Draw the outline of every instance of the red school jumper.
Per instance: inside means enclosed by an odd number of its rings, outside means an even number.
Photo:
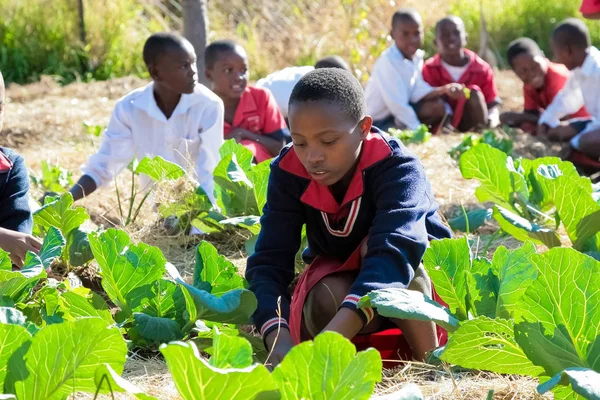
[[[495,84],[493,72],[490,66],[474,52],[464,48],[465,55],[469,58],[469,65],[458,81],[455,81],[441,63],[441,57],[439,53],[426,61],[423,67],[422,74],[425,81],[434,87],[440,87],[452,83],[457,83],[462,84],[472,90],[476,90],[482,93],[488,106],[498,100],[498,92]],[[462,119],[464,109],[467,99],[464,98],[457,101],[449,99],[447,101],[452,108],[454,113],[452,124],[456,128]]]
[[[234,115],[233,123],[224,122],[224,135],[227,136],[232,129],[236,127],[242,128],[254,133],[278,137],[289,137],[289,132],[285,120],[278,108],[275,99],[267,89],[248,86],[242,94]],[[242,140],[241,143],[253,153],[254,157],[258,163],[274,157],[263,145],[251,140]]]

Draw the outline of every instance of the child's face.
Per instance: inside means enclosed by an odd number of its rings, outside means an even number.
[[[192,46],[187,40],[183,47],[175,47],[167,50],[158,60],[156,64],[149,67],[150,73],[154,81],[160,85],[168,88],[174,92],[181,94],[189,94],[194,92],[195,85],[197,84],[197,76],[196,55]]]
[[[292,104],[289,111],[289,121],[294,150],[302,163],[313,179],[321,185],[330,186],[342,180],[355,165],[360,154],[361,144],[371,129],[372,117],[364,117],[358,124],[346,115],[341,109],[339,105],[324,101],[311,101]]]
[[[391,36],[399,50],[402,52],[405,57],[412,58],[417,50],[421,48],[423,44],[424,34],[423,27],[419,22],[411,20],[401,20],[394,25],[391,32]]]
[[[206,75],[212,84],[212,90],[222,98],[239,99],[242,95],[247,85],[249,76],[247,56],[243,48],[237,46],[235,51],[229,51],[221,53],[211,69],[206,69]]]
[[[536,89],[541,89],[544,84],[547,67],[545,59],[541,56],[534,56],[528,53],[521,53],[512,59],[512,67],[517,76],[526,84],[530,85]]]
[[[569,46],[561,45],[557,44],[554,40],[551,40],[551,47],[553,55],[554,61],[558,63],[563,64],[570,70],[576,69],[579,65],[575,64],[575,50]]]
[[[441,23],[437,30],[436,34],[435,43],[443,59],[447,57],[452,58],[460,56],[461,52],[466,45],[467,36],[465,30],[464,25],[461,20],[455,19],[457,20],[448,20]]]

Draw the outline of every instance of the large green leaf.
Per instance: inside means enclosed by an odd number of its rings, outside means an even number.
[[[25,328],[19,325],[0,323],[0,391],[3,391],[4,383],[7,373],[7,368],[9,363],[9,359],[15,355],[15,357],[19,357],[18,351],[24,352],[26,350],[25,343],[31,339],[31,336]]]
[[[368,399],[372,394],[375,384],[382,379],[381,371],[382,367],[381,358],[378,351],[374,349],[369,349],[357,354],[355,346],[348,340],[336,332],[323,332],[312,341],[303,342],[292,348],[279,365],[274,369],[272,376],[281,393],[283,400],[303,398],[308,399]]]
[[[166,180],[174,180],[183,177],[185,173],[184,169],[175,163],[170,162],[159,156],[152,157],[144,157],[139,163],[136,168],[136,173],[142,173],[146,175],[155,182]]]
[[[537,276],[537,269],[529,260],[530,256],[536,253],[535,247],[531,242],[527,242],[521,247],[514,250],[509,250],[502,246],[495,251],[492,262],[499,276],[498,299],[494,317],[500,318],[513,319],[515,308],[518,301],[523,295],[530,284],[534,281]]]
[[[466,213],[462,213],[456,217],[448,221],[448,222],[453,231],[470,232],[475,231],[481,227],[486,222],[491,219],[492,215],[492,209],[475,209],[477,210],[472,210]]]
[[[205,290],[215,295],[221,295],[231,290],[246,287],[243,277],[239,275],[236,267],[228,260],[224,256],[220,255],[214,246],[208,242],[204,241],[198,245],[196,255],[196,260],[194,272],[194,287]]]
[[[238,162],[235,154],[230,154],[221,159],[221,160],[215,169],[213,174],[215,183],[222,189],[222,200],[226,216],[251,215],[257,215],[259,211],[253,191],[253,185],[246,173]]]
[[[468,300],[468,312],[475,316],[486,316],[494,319],[497,303],[499,282],[498,275],[493,265],[486,258],[476,258],[472,263],[471,269],[466,275],[466,279],[468,290],[467,298]]]
[[[423,264],[435,287],[436,292],[448,305],[451,312],[460,320],[467,319],[467,306],[466,302],[467,292],[466,274],[468,273],[471,263],[471,252],[466,237],[458,239],[451,239],[435,240],[431,242],[423,257]]]
[[[242,169],[247,172],[251,170],[252,166],[251,166],[253,158],[254,157],[251,151],[241,144],[237,143],[235,140],[231,139],[226,141],[225,141],[219,150],[220,158],[224,158],[230,155],[235,154],[237,160]]]
[[[514,337],[514,323],[508,320],[500,319],[491,319],[484,316],[475,319],[463,322],[458,330],[452,333],[441,357],[444,361],[466,368],[484,370],[505,374],[516,374],[537,376],[545,371],[541,368],[534,365],[525,355],[522,350],[517,344]]]
[[[24,301],[29,295],[34,286],[43,278],[47,277],[45,269],[40,258],[35,254],[28,252],[25,259],[23,268],[18,271],[14,271],[0,270],[0,299],[5,298],[11,299],[15,303]]]
[[[600,400],[600,373],[587,368],[568,368],[550,379],[550,380],[538,386],[537,390],[540,394],[544,394],[549,391],[560,385],[568,385],[570,384],[574,392],[589,400]]]
[[[87,232],[79,228],[75,228],[69,235],[69,246],[68,250],[69,256],[69,263],[73,266],[82,266],[88,263],[94,258],[89,241]]]
[[[62,293],[59,298],[60,309],[62,309],[63,317],[68,320],[73,320],[85,317],[94,317],[102,319],[109,325],[114,323],[109,307],[102,297],[96,293],[84,288],[78,288],[74,290]]]
[[[63,235],[66,236],[74,229],[78,227],[90,217],[84,208],[80,207],[72,208],[73,202],[73,197],[68,191],[58,198],[42,207],[34,213],[34,220],[36,224],[48,230],[52,226],[59,228]]]
[[[270,172],[270,165],[272,160],[266,160],[253,167],[249,177],[253,184],[254,188],[254,193],[259,213],[258,215],[262,215],[264,206],[266,204],[268,183]]]
[[[127,352],[125,341],[116,327],[108,328],[106,322],[98,318],[84,318],[79,320],[50,325],[39,331],[31,340],[31,345],[24,358],[9,366],[7,379],[16,389],[17,398],[36,400],[64,399],[73,392],[96,392],[95,371],[100,363],[108,363],[115,371],[122,372]],[[27,376],[24,380],[16,378]]]
[[[600,371],[600,314],[595,308],[600,302],[600,262],[575,250],[567,248],[555,248],[543,254],[537,254],[530,257],[538,272],[537,278],[528,288],[515,307],[516,339],[530,360],[535,364],[543,367],[548,375],[555,375],[570,367],[583,367]]]
[[[216,327],[213,342],[212,356],[209,361],[209,364],[214,367],[223,369],[232,368],[245,368],[251,366],[253,362],[252,352],[253,353],[251,344],[245,339],[239,336],[232,336],[220,333]]]
[[[254,235],[259,235],[261,228],[260,221],[260,217],[251,215],[247,216],[234,217],[221,220],[219,223],[223,225],[228,225],[237,226],[248,230]]]
[[[360,300],[359,307],[376,307],[379,315],[390,318],[404,319],[426,321],[432,321],[451,332],[455,331],[459,325],[459,321],[446,309],[434,301],[426,297],[420,292],[405,289],[395,288],[389,288],[387,289],[381,289],[370,292]]]
[[[2,249],[0,249],[0,271],[11,271],[12,269],[12,261],[11,261],[9,253],[5,251]]]
[[[466,152],[461,156],[459,164],[462,175],[465,179],[470,179],[474,178],[479,180],[481,184],[475,191],[477,199],[481,202],[491,201],[498,205],[516,212],[513,206],[513,192],[519,192],[526,195],[527,187],[524,179],[520,174],[516,173],[512,161],[505,153],[486,144],[479,144]]]
[[[514,238],[523,242],[530,241],[539,244],[543,244],[550,248],[560,246],[561,244],[559,235],[552,229],[545,228],[518,215],[500,206],[495,206],[493,210],[493,215],[502,230],[514,237]]]
[[[123,392],[134,396],[140,400],[158,400],[155,397],[144,394],[142,390],[122,377],[107,363],[103,363],[98,366],[95,373],[95,383],[97,387],[101,387],[110,388],[111,392]]]
[[[248,323],[257,306],[257,301],[255,295],[251,292],[245,289],[237,289],[228,292],[219,297],[212,294],[206,291],[198,289],[193,286],[182,281],[178,281],[188,292],[194,303],[198,319],[204,319],[210,321],[237,324],[244,324]]]
[[[61,254],[66,243],[65,239],[61,233],[56,227],[52,226],[53,227],[49,227],[42,246],[40,250],[38,255],[41,261],[44,268],[48,268],[56,258],[60,257]]]
[[[203,400],[208,399],[215,400],[280,399],[276,387],[265,365],[257,364],[241,369],[222,369],[214,367],[201,357],[196,346],[193,342],[173,342],[167,345],[162,345],[160,348],[179,393],[183,400]]]
[[[154,283],[162,277],[165,272],[166,259],[158,248],[141,243],[136,245],[130,243],[130,239],[125,232],[114,229],[110,229],[100,234],[92,233],[88,234],[93,254],[101,268],[102,280],[102,286],[111,300],[128,316],[131,312],[131,304],[139,304],[142,298],[147,296],[147,291],[138,288]]]
[[[552,178],[548,178],[540,177],[539,180],[545,183],[553,199],[554,204],[574,247],[581,251],[596,251],[600,250],[600,206],[594,200],[591,194],[591,187],[586,188],[575,179],[562,175]]]
[[[184,335],[182,332],[181,327],[176,320],[148,315],[143,313],[133,313],[134,324],[128,331],[129,336],[133,342],[139,345],[155,345],[170,342],[170,341],[182,339]]]

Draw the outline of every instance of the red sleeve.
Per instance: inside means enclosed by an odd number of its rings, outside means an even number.
[[[483,78],[481,83],[480,88],[483,94],[488,105],[492,103],[498,99],[498,93],[494,78],[493,72],[490,66],[486,62],[485,64]]]
[[[439,83],[439,78],[437,72],[436,74],[437,68],[431,66],[429,60],[427,61],[429,62],[425,62],[423,67],[422,70],[422,74],[423,80],[433,87],[437,87],[442,86],[444,86]]]
[[[542,108],[539,102],[534,89],[532,87],[524,85],[523,89],[524,103],[524,111],[534,111],[538,112]]]
[[[260,101],[257,101],[263,124],[261,131],[262,134],[269,135],[282,130],[287,130],[287,126],[284,118],[280,111],[274,98],[268,89],[261,89],[261,97]]]

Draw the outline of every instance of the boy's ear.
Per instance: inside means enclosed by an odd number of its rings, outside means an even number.
[[[151,77],[154,81],[159,81],[160,79],[160,77],[157,69],[155,65],[153,64],[149,65],[148,66],[148,71]]]
[[[206,68],[204,73],[207,80],[211,81],[212,83],[212,69]]]
[[[361,139],[365,139],[371,130],[372,125],[373,121],[372,117],[367,115],[361,120],[359,124],[361,131]]]

